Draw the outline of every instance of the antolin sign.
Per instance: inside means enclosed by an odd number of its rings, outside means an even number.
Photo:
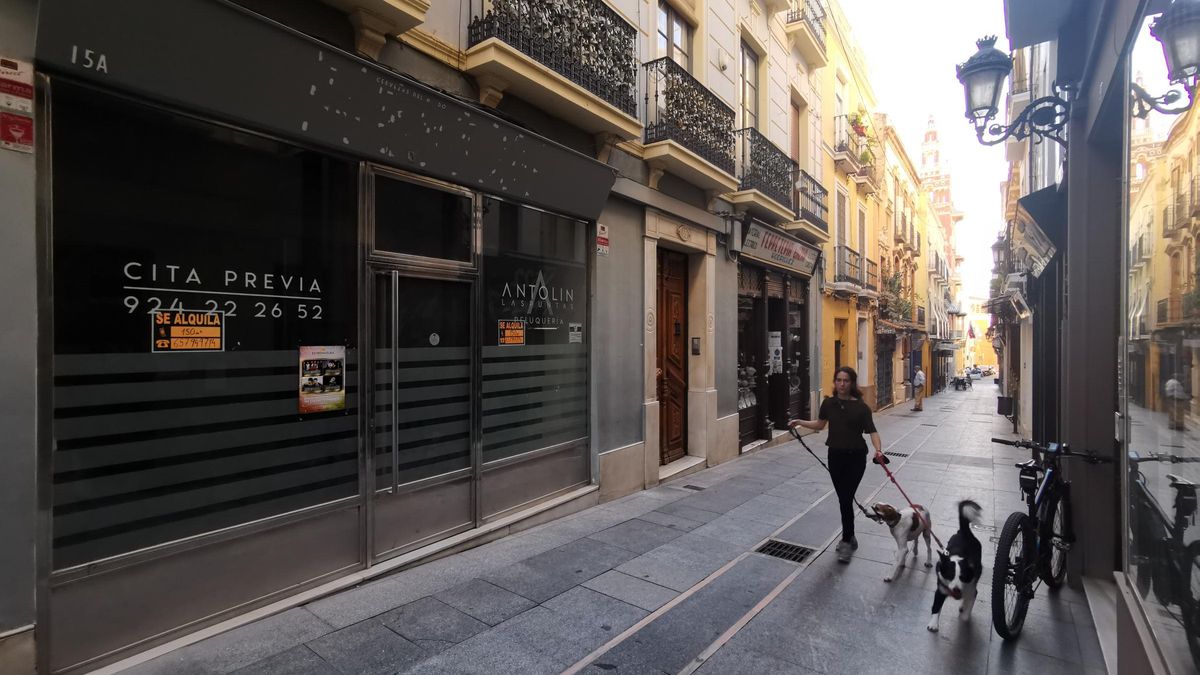
[[[743,255],[776,265],[788,268],[806,276],[811,276],[814,270],[820,253],[819,249],[813,247],[756,223],[751,223],[746,233],[742,250]]]

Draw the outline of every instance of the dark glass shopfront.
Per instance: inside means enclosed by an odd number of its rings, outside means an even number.
[[[53,310],[51,449],[47,456],[50,508],[48,596],[50,667],[60,671],[210,622],[476,527],[589,483],[589,223],[473,190],[289,143],[58,78],[50,83],[52,204],[48,219],[52,270],[45,284]]]
[[[810,364],[809,336],[811,327],[809,284],[819,251],[755,222],[749,227],[738,269],[738,356],[737,369],[739,424],[739,445],[744,446],[761,439],[771,439],[773,429],[786,429],[789,419],[809,418]],[[771,257],[771,264],[754,256]]]

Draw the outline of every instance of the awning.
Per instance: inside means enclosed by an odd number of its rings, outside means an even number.
[[[1061,246],[1061,236],[1065,231],[1067,208],[1066,200],[1055,184],[1029,194],[1019,199],[1015,224],[1008,242],[1014,260],[1028,269],[1035,277],[1039,277]]]
[[[376,64],[329,46],[232,4],[210,0],[123,0],[119,4],[86,0],[44,0],[38,4],[36,55],[38,68],[88,80],[320,148],[403,169],[585,219],[598,218],[617,174],[613,168],[507,121],[481,108]]]

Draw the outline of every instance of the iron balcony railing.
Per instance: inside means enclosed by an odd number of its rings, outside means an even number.
[[[863,142],[863,137],[859,136],[850,123],[847,115],[840,115],[835,118],[835,152],[849,154],[853,162],[861,164],[861,158],[864,147]]]
[[[878,263],[875,262],[868,259],[866,263],[866,274],[864,286],[869,290],[878,292],[879,288],[879,274]]]
[[[1159,324],[1167,323],[1169,314],[1168,305],[1168,299],[1163,299],[1157,300],[1156,309],[1156,319]]]
[[[1196,176],[1191,182],[1191,214],[1194,216],[1200,216],[1200,176]]]
[[[836,250],[837,262],[835,282],[843,282],[862,286],[862,263],[860,254],[847,246],[839,245]]]
[[[824,49],[825,43],[825,29],[824,25],[825,13],[817,0],[803,0],[801,5],[789,11],[787,17],[787,23],[803,21],[808,25],[810,31],[819,45]]]
[[[757,190],[790,210],[795,211],[793,200],[793,178],[798,168],[797,163],[753,127],[736,131],[738,175],[741,190]]]
[[[1172,205],[1169,204],[1163,207],[1163,235],[1166,236],[1179,229],[1179,223],[1175,216],[1176,208]]]
[[[493,37],[499,39],[591,92],[630,116],[636,116],[637,64],[636,52],[637,30],[602,0],[575,0],[569,3],[558,0],[483,0],[480,12],[471,21],[468,28],[468,40],[471,47]]]
[[[644,64],[647,77],[645,135],[647,144],[669,140],[677,142],[730,175],[734,175],[734,111],[672,59],[665,57]]]
[[[1188,195],[1182,191],[1176,194],[1174,209],[1175,227],[1176,229],[1184,227],[1187,223],[1190,216],[1190,207],[1188,203]]]
[[[799,217],[816,225],[820,230],[828,232],[828,213],[827,200],[828,192],[819,182],[804,170],[798,169],[796,173],[797,177],[795,183],[795,202]]]

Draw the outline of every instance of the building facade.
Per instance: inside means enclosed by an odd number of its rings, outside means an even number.
[[[476,1],[459,5],[418,0],[184,0],[170,5],[133,0],[118,14],[78,0],[0,0],[0,55],[28,80],[31,142],[0,150],[6,266],[20,292],[4,299],[13,330],[4,411],[10,429],[0,526],[11,544],[0,555],[0,662],[51,673],[88,670],[257,610],[275,611],[429,558],[649,487],[779,439],[790,418],[812,415],[838,363],[855,365],[873,404],[883,369],[906,374],[923,318],[911,309],[882,369],[875,351],[882,262],[908,241],[906,298],[928,293],[918,244],[920,185],[910,163],[885,148],[864,66],[836,3],[586,0],[580,3]],[[904,190],[887,194],[883,173],[905,161]],[[903,379],[888,378],[888,400],[905,397]],[[136,41],[123,31],[131,14],[139,17]],[[907,234],[889,239],[902,214]]]
[[[1107,0],[1103,2],[1007,2],[1005,8],[1009,45],[1016,57],[1009,103],[1010,121],[1031,101],[1055,91],[1054,83],[1068,84],[1069,109],[1060,142],[1007,143],[1010,175],[1006,189],[1006,230],[995,246],[997,267],[988,307],[1001,362],[1003,390],[999,409],[1014,418],[1015,430],[1040,442],[1062,442],[1106,460],[1096,464],[1068,463],[1076,537],[1068,559],[1071,583],[1084,587],[1096,617],[1115,617],[1115,622],[1096,620],[1109,672],[1192,673],[1200,664],[1200,623],[1195,612],[1194,563],[1196,545],[1194,527],[1197,449],[1192,432],[1196,358],[1194,327],[1196,126],[1194,110],[1169,116],[1138,99],[1175,90],[1172,101],[1193,98],[1165,77],[1164,52],[1149,27],[1165,11],[1190,9],[1183,3]]]

